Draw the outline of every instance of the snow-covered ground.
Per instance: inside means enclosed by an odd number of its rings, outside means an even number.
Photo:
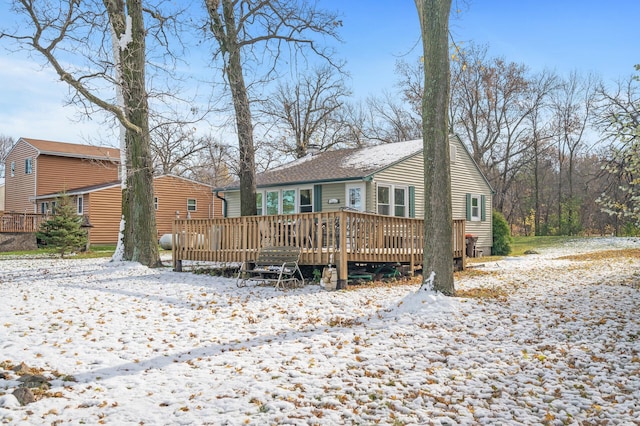
[[[11,424],[215,425],[314,424],[451,424],[638,424],[640,417],[640,262],[639,258],[598,256],[588,260],[558,259],[562,255],[628,247],[640,248],[639,240],[606,238],[585,240],[529,256],[487,262],[457,280],[456,289],[495,294],[495,298],[450,298],[418,291],[417,285],[374,286],[330,293],[315,285],[283,291],[267,287],[236,288],[234,280],[144,267],[131,263],[112,263],[106,259],[84,260],[34,259],[0,260],[0,423]],[[51,388],[35,402],[21,407],[13,394],[20,376],[13,368],[21,363],[50,380]]]

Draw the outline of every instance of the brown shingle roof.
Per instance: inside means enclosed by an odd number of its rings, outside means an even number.
[[[422,140],[409,141],[383,144],[364,148],[343,149],[318,153],[313,155],[309,155],[265,172],[257,174],[256,178],[258,187],[266,187],[280,185],[352,180],[361,179],[366,177],[422,151],[423,147]],[[221,190],[233,190],[239,188],[239,182],[235,181]]]
[[[21,139],[35,148],[42,154],[60,156],[94,159],[103,159],[118,162],[120,161],[120,150],[116,148],[99,146],[85,145],[36,139],[22,138]]]

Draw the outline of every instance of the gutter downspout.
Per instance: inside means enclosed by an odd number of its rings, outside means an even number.
[[[221,200],[223,203],[223,210],[222,208],[223,217],[226,218],[227,216],[227,202],[226,198],[219,195],[219,191],[215,191],[214,194],[216,198]]]

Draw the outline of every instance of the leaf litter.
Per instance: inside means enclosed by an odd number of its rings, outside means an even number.
[[[637,287],[640,242],[629,238],[583,239],[527,257],[486,261],[471,273],[456,274],[457,298],[419,290],[419,283],[401,282],[395,285],[359,286],[356,290],[328,292],[315,285],[283,291],[267,287],[236,288],[233,279],[145,268],[137,264],[96,259],[13,259],[0,261],[0,287],[3,307],[0,311],[0,422],[6,424],[305,424],[523,424],[635,424],[640,416],[640,295]],[[9,367],[22,363],[50,379],[51,388],[36,401],[24,407],[14,404],[12,392],[20,386],[19,375]]]

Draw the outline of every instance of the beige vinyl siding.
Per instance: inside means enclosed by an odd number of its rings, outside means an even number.
[[[38,151],[23,141],[18,141],[7,157],[5,163],[5,211],[9,212],[32,213],[37,212],[33,198],[36,194],[36,180],[37,166],[36,158]],[[33,162],[33,167],[32,174],[25,174],[25,158],[32,158]],[[11,177],[11,162],[15,162],[15,175]]]
[[[40,155],[37,160],[37,195],[41,195],[110,182],[118,180],[118,168],[116,164],[109,162],[83,159],[68,157],[62,157],[46,155]]]
[[[225,193],[224,197],[227,201],[227,217],[240,217],[240,191],[234,191]]]
[[[449,142],[455,150],[455,158],[452,158],[451,169],[451,175],[452,219],[466,219],[466,194],[485,195],[485,221],[479,222],[466,221],[466,232],[480,237],[476,245],[483,248],[488,255],[492,244],[492,199],[491,190],[457,137],[452,137]],[[407,185],[415,187],[415,206],[417,219],[424,216],[424,178],[422,172],[424,166],[422,152],[388,168],[376,174],[374,178],[373,198],[367,210],[377,211],[377,184]]]
[[[346,205],[346,187],[345,183],[331,183],[327,184],[322,184],[322,211],[324,212],[337,211],[342,207]],[[330,199],[339,199],[341,203],[335,204],[329,204],[328,201]]]
[[[186,218],[188,213],[190,218],[195,219],[204,219],[214,217],[213,193],[210,186],[174,176],[160,176],[154,179],[154,197],[158,197],[158,209],[156,212],[156,219],[158,235],[171,234],[173,221],[176,216],[176,212],[180,212],[179,214],[181,218]],[[196,199],[196,211],[187,211],[187,199]],[[221,207],[217,207],[219,211],[217,217],[221,217]]]
[[[415,218],[421,218],[424,214],[424,178],[422,173],[423,167],[423,155],[419,153],[376,174],[374,180],[371,192],[371,203],[368,207],[368,211],[377,212],[377,184],[389,184],[415,187]]]
[[[465,151],[465,149],[457,138],[452,138],[450,143],[455,144],[457,153],[456,160],[451,166],[452,204],[453,219],[462,219],[466,218],[466,194],[485,195],[485,221],[466,221],[466,233],[479,236],[477,247],[482,247],[488,256],[492,242],[492,199],[491,190],[470,157]]]

